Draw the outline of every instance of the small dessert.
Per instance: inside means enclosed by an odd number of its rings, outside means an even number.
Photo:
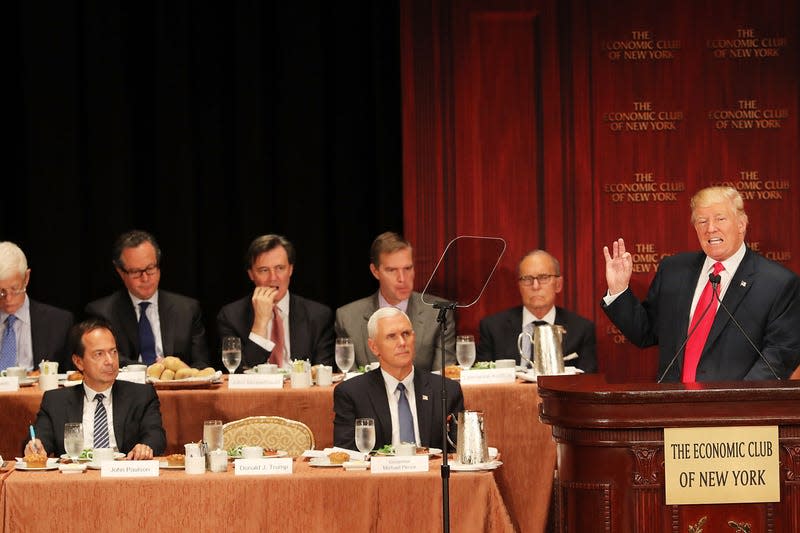
[[[263,456],[276,456],[278,452],[278,450],[277,449],[269,448],[264,448],[263,451]]]
[[[43,453],[39,452],[33,452],[25,455],[24,460],[27,468],[45,468],[47,461],[47,455]]]
[[[70,381],[78,381],[83,379],[83,375],[80,371],[76,371],[71,373],[67,376],[67,380]]]
[[[445,367],[444,372],[445,377],[453,379],[460,379],[461,369],[458,365],[449,365]]]
[[[350,460],[350,455],[345,452],[333,452],[327,455],[331,464],[342,464]]]
[[[166,459],[168,466],[174,467],[175,466],[185,466],[185,454],[172,454],[168,456],[167,455]]]

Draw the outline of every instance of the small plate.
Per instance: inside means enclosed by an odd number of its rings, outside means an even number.
[[[486,463],[470,464],[462,464],[459,462],[455,462],[449,463],[451,470],[457,472],[491,471],[496,469],[503,464],[501,461],[494,460]]]
[[[428,448],[427,456],[434,457],[442,455],[442,450],[437,448]],[[388,453],[377,451],[379,452],[375,452],[375,455],[382,456],[393,456],[397,455],[394,452]],[[427,455],[424,453],[417,453],[414,455]]]
[[[41,471],[54,470],[58,469],[58,459],[54,458],[48,458],[47,462],[45,467],[27,467],[26,463],[22,460],[18,461],[15,466],[15,470],[28,471]]]
[[[114,460],[120,460],[126,456],[124,453],[118,452],[114,452]],[[92,458],[88,457],[83,458],[79,458],[78,461],[80,463],[87,463],[92,461]],[[63,460],[69,460],[70,458],[68,454],[63,454],[59,457]]]
[[[316,457],[318,458],[313,458],[309,461],[309,465],[313,467],[332,468],[342,467],[344,465],[340,464],[331,463],[327,457]]]
[[[34,376],[36,377],[31,377],[19,378],[19,386],[22,387],[26,387],[31,386],[38,382],[39,379],[38,376]]]
[[[159,462],[159,469],[174,470],[183,470],[185,469],[185,465],[169,465],[167,461],[161,461],[163,462]]]
[[[343,468],[348,471],[361,471],[366,470],[370,468],[370,461],[348,461],[342,464]]]
[[[87,470],[87,466],[85,463],[81,464],[72,463],[68,464],[59,464],[58,469],[64,474],[72,474],[81,473]]]

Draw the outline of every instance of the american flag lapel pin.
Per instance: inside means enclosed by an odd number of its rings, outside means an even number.
[[[747,282],[743,280],[740,282],[740,286],[742,287],[746,287],[747,286]]]
[[[427,395],[422,395],[422,400],[427,400],[429,399]]]

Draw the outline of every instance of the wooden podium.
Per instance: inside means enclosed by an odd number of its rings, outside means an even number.
[[[685,384],[608,384],[602,375],[539,377],[540,419],[551,426],[557,446],[557,479],[554,491],[557,527],[560,532],[643,532],[739,532],[800,532],[800,381],[782,381]],[[753,426],[770,425],[779,427],[780,503],[665,505],[663,431],[666,427]]]

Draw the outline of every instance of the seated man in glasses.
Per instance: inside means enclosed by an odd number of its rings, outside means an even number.
[[[513,357],[519,365],[521,359],[517,343],[519,334],[524,331],[532,335],[534,326],[545,324],[565,326],[566,332],[563,338],[563,355],[577,354],[579,358],[565,363],[587,372],[597,372],[595,329],[592,322],[576,314],[555,305],[556,295],[561,292],[563,285],[559,262],[550,254],[543,250],[534,250],[524,256],[518,267],[518,283],[522,304],[482,319],[479,326],[480,336],[476,358],[479,362]],[[522,345],[527,357],[532,359],[530,342],[523,341]]]
[[[61,372],[71,368],[67,346],[67,334],[74,321],[72,313],[37,301],[29,298],[26,292],[30,277],[30,271],[25,254],[17,245],[11,242],[0,242],[0,370],[17,366],[30,370],[38,368],[38,364],[43,360],[58,361]]]
[[[116,339],[122,365],[140,362],[148,365],[166,356],[177,356],[192,367],[203,369],[208,366],[209,356],[200,304],[197,300],[159,289],[161,251],[154,237],[147,232],[135,230],[122,234],[113,245],[112,261],[126,289],[89,303],[84,310],[88,315],[100,317],[109,322]]]

